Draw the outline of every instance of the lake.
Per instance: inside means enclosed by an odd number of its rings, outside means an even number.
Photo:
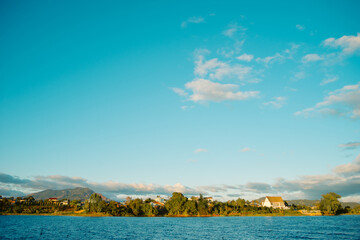
[[[316,217],[312,216],[280,217],[211,217],[205,218],[199,217],[195,218],[135,217],[81,217],[59,216],[0,216],[0,239],[360,239],[360,215],[348,215],[346,216],[324,216]]]

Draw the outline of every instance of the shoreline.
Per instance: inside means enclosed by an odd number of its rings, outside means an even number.
[[[349,213],[337,215],[319,215],[313,216],[315,215],[295,214],[284,215],[276,214],[269,214],[247,215],[213,215],[191,216],[178,215],[170,216],[116,216],[105,214],[92,213],[86,214],[78,214],[74,213],[64,214],[45,213],[41,214],[35,214],[15,213],[7,213],[3,214],[0,214],[0,216],[7,216],[5,215],[12,216],[45,216],[62,216],[83,217],[117,217],[128,218],[126,217],[133,218],[144,218],[155,217],[176,218],[196,218],[203,217],[201,218],[208,217],[206,218],[213,217],[296,217],[294,216],[300,217],[307,216],[311,217],[328,216],[332,216],[353,215],[360,215],[360,214],[349,214]]]

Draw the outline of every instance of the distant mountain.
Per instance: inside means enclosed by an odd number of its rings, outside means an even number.
[[[79,188],[70,189],[56,190],[52,190],[50,189],[35,193],[30,194],[27,196],[32,196],[37,200],[44,200],[50,198],[66,199],[71,200],[84,200],[89,199],[92,194],[96,192],[88,188],[84,188],[78,187]],[[110,201],[111,200],[107,198],[100,194],[99,194],[102,198],[102,199],[106,201]]]
[[[354,202],[341,202],[342,207],[350,206],[348,207],[353,208],[359,206],[360,206],[360,203]]]
[[[304,199],[300,199],[298,200],[284,200],[290,205],[299,205],[311,207],[316,206],[316,204],[320,201],[318,200],[310,200]]]

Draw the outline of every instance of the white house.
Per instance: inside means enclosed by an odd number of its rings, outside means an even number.
[[[283,200],[282,197],[276,196],[277,197],[266,196],[265,200],[260,204],[264,207],[268,207],[284,209],[286,208]]]

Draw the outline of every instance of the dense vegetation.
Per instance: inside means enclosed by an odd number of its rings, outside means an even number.
[[[137,199],[129,200],[123,204],[113,201],[108,202],[103,200],[100,194],[93,193],[88,200],[83,202],[76,200],[62,202],[55,203],[48,200],[35,200],[32,196],[24,198],[18,198],[14,201],[4,198],[0,202],[0,212],[3,214],[59,214],[86,215],[93,214],[115,216],[246,216],[269,215],[281,216],[288,215],[299,215],[298,210],[303,207],[293,205],[287,210],[276,209],[258,206],[240,198],[231,201],[223,202],[218,201],[210,202],[201,195],[198,199],[194,200],[186,198],[183,194],[175,192],[169,200],[164,204],[157,203],[152,199],[145,199],[147,200]],[[360,214],[360,207],[354,208],[342,208],[338,201],[339,195],[332,193],[324,194],[319,204],[319,208],[326,214],[352,213],[356,214]]]

